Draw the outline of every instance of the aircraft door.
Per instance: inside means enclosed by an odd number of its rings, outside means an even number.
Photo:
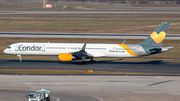
[[[45,52],[45,48],[46,48],[44,43],[42,46],[42,52]]]
[[[15,51],[18,51],[19,44],[16,44],[15,47]]]
[[[113,46],[112,51],[115,51],[116,48],[114,47]]]
[[[138,53],[142,53],[143,50],[142,47],[138,47]]]

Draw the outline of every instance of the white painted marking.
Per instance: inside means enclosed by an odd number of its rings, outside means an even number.
[[[162,76],[157,76],[159,77],[154,77],[157,78],[165,78]]]
[[[60,101],[60,98],[55,97],[51,96],[51,98],[57,99],[54,101]]]
[[[99,97],[95,96],[89,96],[92,97],[99,99],[101,101],[103,101],[103,99]]]

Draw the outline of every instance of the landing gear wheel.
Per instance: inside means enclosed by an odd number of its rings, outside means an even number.
[[[89,63],[96,63],[96,61],[95,60],[91,61],[90,59]]]
[[[22,62],[22,56],[21,55],[17,55],[17,58],[18,56],[21,64]]]
[[[83,61],[80,63],[84,64],[88,64],[88,62],[87,61]]]
[[[20,60],[20,63],[22,63],[22,60]]]

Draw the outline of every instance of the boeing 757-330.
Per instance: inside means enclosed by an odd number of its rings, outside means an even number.
[[[164,39],[166,35],[170,22],[162,22],[149,36],[149,37],[139,44],[125,44],[125,39],[122,43],[118,44],[109,44],[89,43],[32,43],[28,42],[16,43],[12,44],[4,50],[4,53],[9,54],[16,55],[20,58],[19,59],[21,63],[22,61],[21,55],[37,55],[52,56],[56,56],[58,57],[60,61],[64,61],[81,60],[86,63],[86,59],[90,59],[89,63],[90,62],[96,62],[92,59],[98,57],[116,57],[120,58],[133,57],[147,56],[150,55],[160,53],[167,51],[173,47],[161,47]]]

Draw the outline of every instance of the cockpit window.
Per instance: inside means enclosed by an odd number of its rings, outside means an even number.
[[[11,46],[8,46],[8,49],[11,49]]]

